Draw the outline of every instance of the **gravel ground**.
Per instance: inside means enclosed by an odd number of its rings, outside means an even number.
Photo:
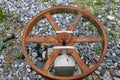
[[[75,3],[74,0],[4,0],[0,0],[0,7],[2,8],[6,15],[6,17],[1,20],[0,21],[0,80],[47,80],[39,75],[33,70],[31,68],[26,62],[22,53],[21,44],[22,34],[24,27],[32,17],[44,10],[48,8],[53,7],[57,5],[68,5],[81,7],[81,5]],[[98,4],[95,6],[101,11],[97,14],[94,15],[103,23],[107,33],[109,42],[108,43],[108,50],[106,56],[104,60],[96,71],[86,78],[83,80],[120,80],[120,1],[118,0],[114,0],[117,1],[113,3],[112,0],[103,0],[106,2],[102,5]],[[97,52],[98,54],[95,54],[96,51],[100,51],[101,51],[102,47],[102,43],[78,43],[74,46],[78,49],[76,49],[81,57],[85,62],[90,67],[92,63],[96,63],[99,58],[99,53],[100,52]],[[45,54],[47,53],[49,54],[52,50],[53,44],[46,44],[40,43],[42,44],[33,43],[31,43],[27,45],[29,54],[32,58],[33,62],[39,67],[42,67],[43,63],[45,62],[46,58]],[[48,19],[43,19],[37,23],[31,32],[31,35],[44,36],[54,35],[55,32],[50,24],[47,20]],[[92,29],[92,27],[88,26],[93,24],[83,18],[81,18],[81,22],[77,25],[73,35],[75,36],[84,35],[92,35],[96,36],[100,35],[96,32],[96,28]],[[76,16],[73,14],[67,14],[60,13],[62,14],[53,14],[52,16],[56,22],[62,29],[63,30],[65,30],[68,25],[74,20]],[[51,66],[51,68],[49,72],[53,73],[54,71]],[[89,9],[85,7],[87,10],[91,11],[94,9],[89,8]],[[88,0],[86,0],[86,5],[87,3]],[[50,27],[45,27],[48,26]]]

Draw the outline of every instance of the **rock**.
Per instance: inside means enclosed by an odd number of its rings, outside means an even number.
[[[68,0],[68,3],[73,3],[75,1],[73,0]]]
[[[37,43],[32,43],[30,44],[32,48],[36,48],[37,47]]]
[[[95,73],[98,75],[100,75],[100,71],[96,70]]]
[[[116,77],[117,76],[115,72],[116,71],[110,71],[110,75],[113,77]]]
[[[120,71],[115,71],[117,77],[120,77]]]
[[[117,53],[112,53],[112,57],[113,55],[115,58],[116,54]]]
[[[65,1],[63,0],[56,0],[57,5],[61,5],[65,3]]]
[[[31,69],[29,68],[25,69],[28,71],[26,72],[31,72]]]
[[[112,78],[109,71],[106,71],[104,75],[103,76],[103,80],[112,80]]]
[[[120,80],[120,78],[116,77],[113,77],[114,80]]]
[[[110,20],[114,20],[116,18],[112,15],[108,15],[107,18]]]
[[[106,70],[105,68],[104,68],[100,70],[100,75],[103,76]]]
[[[120,14],[119,13],[115,13],[115,16],[119,18],[120,18]]]
[[[39,55],[35,52],[32,52],[32,57],[35,58]]]
[[[0,25],[0,31],[4,30],[3,29],[3,27],[1,23]]]
[[[117,67],[118,65],[117,61],[115,64],[114,62],[114,67]]]
[[[0,59],[4,60],[5,56],[4,58],[4,55],[0,55]]]
[[[44,62],[40,62],[36,65],[40,68],[43,68]]]
[[[3,68],[0,68],[0,74],[3,73]]]

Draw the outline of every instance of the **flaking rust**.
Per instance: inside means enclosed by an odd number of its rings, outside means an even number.
[[[23,33],[22,41],[22,45],[23,53],[25,57],[25,58],[28,63],[36,72],[42,76],[47,78],[51,80],[79,80],[83,78],[84,78],[89,75],[93,72],[98,68],[100,64],[103,60],[107,51],[108,42],[106,33],[104,27],[103,29],[103,25],[94,17],[96,16],[91,15],[89,12],[84,10],[80,8],[75,7],[63,6],[59,6],[51,8],[45,10],[37,15],[31,20],[29,22],[26,26]],[[43,67],[44,68],[39,68],[33,63],[28,54],[26,46],[28,42],[29,44],[30,42],[43,43],[54,43],[55,46],[72,46],[77,42],[99,42],[103,43],[103,50],[100,57],[98,61],[93,67],[89,68],[81,58],[75,50],[76,49],[67,49],[68,54],[72,56],[75,60],[80,68],[81,68],[82,72],[82,73],[77,75],[68,77],[62,76],[58,76],[49,74],[48,71],[48,70],[53,63],[57,56],[61,54],[62,54],[62,49],[54,49],[53,51],[45,63]],[[82,36],[76,37],[78,36],[72,36],[71,33],[63,32],[56,34],[56,36],[42,37],[33,36],[29,36],[29,34],[35,24],[44,17],[48,20],[55,31],[61,31],[61,29],[55,22],[51,15],[56,13],[60,12],[63,13],[75,13],[77,16],[75,20],[69,25],[67,31],[73,31],[75,28],[77,24],[80,20],[81,17],[83,17],[87,19],[93,23],[97,29],[100,35],[99,37]]]

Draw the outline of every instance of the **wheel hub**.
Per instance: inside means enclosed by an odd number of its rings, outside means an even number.
[[[62,44],[64,47],[65,45],[70,43],[72,38],[71,34],[64,32],[57,34],[57,38],[58,42]]]

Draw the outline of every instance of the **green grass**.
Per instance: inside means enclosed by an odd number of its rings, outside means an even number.
[[[19,22],[19,17],[15,17],[12,19],[16,22]]]
[[[100,5],[105,3],[104,0],[96,0],[96,3]]]
[[[51,4],[52,7],[56,6],[56,1],[54,0],[51,2],[52,6]]]
[[[20,59],[21,57],[21,55],[19,54],[15,54],[15,59]]]
[[[42,4],[43,3],[47,2],[47,0],[41,0]]]
[[[10,46],[13,45],[13,41],[11,40],[10,40],[6,43]]]
[[[93,9],[92,14],[94,15],[98,15],[100,11],[96,8],[94,6]]]
[[[94,31],[95,28],[94,25],[90,25],[89,28],[90,31]]]
[[[2,24],[5,30],[8,30],[9,28],[7,24],[5,23],[7,22],[2,22]]]
[[[117,3],[117,1],[115,0],[111,0],[112,3]]]
[[[100,54],[100,47],[96,47],[95,51],[98,56],[100,56],[101,52]]]
[[[2,8],[0,8],[0,19],[2,19],[4,17]]]
[[[6,43],[0,43],[0,51],[1,51],[4,49],[2,48],[6,46]]]
[[[116,38],[116,36],[115,31],[113,27],[111,27],[109,33],[108,32],[109,36],[108,34],[109,39],[115,40]]]

